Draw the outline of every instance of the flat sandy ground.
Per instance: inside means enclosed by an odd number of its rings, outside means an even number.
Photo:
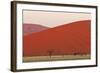
[[[79,60],[86,59],[90,59],[90,55],[64,55],[62,56],[42,56],[28,57],[23,57],[23,62],[38,62],[41,61],[39,62],[44,61],[53,61],[66,60]]]

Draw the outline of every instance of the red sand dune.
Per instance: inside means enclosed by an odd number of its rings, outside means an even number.
[[[49,28],[41,25],[35,24],[24,23],[23,26],[24,35],[27,35],[31,33],[40,32],[40,31],[48,29]]]
[[[49,51],[53,50],[52,51],[52,55],[60,55],[65,54],[65,55],[69,54],[73,55],[74,54],[90,54],[90,41],[91,43],[90,38],[91,40],[90,35],[91,35],[90,30],[90,20],[86,20],[82,21],[79,21],[67,24],[65,24],[61,26],[56,27],[48,29],[49,30],[40,31],[42,32],[35,33],[28,35],[24,36],[23,39],[24,37],[23,44],[23,52],[24,50],[23,56],[27,57],[30,56],[40,56],[49,55]]]

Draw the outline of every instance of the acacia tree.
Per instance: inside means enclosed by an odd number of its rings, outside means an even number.
[[[48,52],[48,53],[51,59],[51,57],[54,51],[53,49],[49,49]]]

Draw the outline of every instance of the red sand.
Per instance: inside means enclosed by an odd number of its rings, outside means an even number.
[[[40,31],[42,32],[35,33],[28,35],[24,36],[23,39],[23,55],[24,57],[35,56],[44,56],[49,55],[49,51],[53,50],[52,51],[52,55],[60,55],[65,54],[65,55],[69,54],[73,55],[74,54],[90,54],[90,47],[91,49],[90,44],[91,46],[90,41],[91,43],[90,39],[92,38],[90,38],[91,32],[90,34],[91,29],[90,28],[91,24],[89,20],[83,20],[85,21],[80,21],[71,23],[69,24],[65,24],[61,26],[56,27],[48,29],[49,30]]]

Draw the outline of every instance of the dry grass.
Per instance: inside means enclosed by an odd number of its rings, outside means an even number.
[[[66,60],[79,60],[86,59],[90,59],[90,55],[64,55],[62,56],[43,56],[29,57],[23,57],[23,62],[33,62],[46,61],[53,61]]]

